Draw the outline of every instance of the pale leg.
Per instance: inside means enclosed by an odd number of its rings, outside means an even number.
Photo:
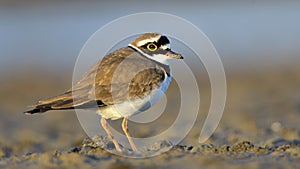
[[[100,121],[101,121],[101,124],[104,129],[110,138],[113,142],[117,151],[122,152],[122,151],[118,143],[114,138],[111,131],[110,130],[107,124],[107,123],[106,119],[102,117]]]
[[[122,124],[122,128],[129,142],[132,149],[132,150],[137,152],[138,151],[129,133],[127,126],[128,119],[126,118],[124,118]]]

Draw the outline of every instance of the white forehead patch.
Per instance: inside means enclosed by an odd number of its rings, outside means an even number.
[[[160,39],[161,35],[158,35],[149,39],[145,39],[138,42],[137,45],[138,46],[142,46],[150,42],[156,42]]]
[[[170,49],[170,44],[164,44],[166,45],[161,45],[160,48],[164,49],[162,50]]]

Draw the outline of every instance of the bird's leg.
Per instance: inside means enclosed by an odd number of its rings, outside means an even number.
[[[122,128],[128,140],[133,151],[137,152],[138,151],[129,133],[127,125],[128,119],[126,118],[124,118],[122,124]]]
[[[110,130],[107,124],[107,123],[106,119],[102,117],[100,121],[101,121],[101,124],[104,129],[110,138],[113,142],[117,151],[122,152],[122,151],[118,143],[114,138],[111,131]]]

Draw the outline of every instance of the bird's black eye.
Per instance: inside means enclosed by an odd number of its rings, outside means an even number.
[[[153,43],[149,43],[147,46],[147,48],[149,51],[153,51],[157,50],[157,45]]]

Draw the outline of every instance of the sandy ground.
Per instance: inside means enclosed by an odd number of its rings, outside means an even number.
[[[88,138],[78,122],[76,115],[73,111],[53,112],[35,116],[26,116],[21,113],[31,104],[40,99],[58,94],[69,88],[72,76],[70,70],[63,73],[27,70],[17,71],[1,76],[0,99],[0,168],[40,168],[121,168],[254,168],[297,168],[300,163],[300,131],[299,127],[300,117],[300,69],[295,70],[287,69],[260,72],[228,74],[227,80],[228,86],[228,94],[225,112],[217,130],[209,140],[203,144],[198,143],[199,131],[204,120],[205,114],[200,114],[195,125],[186,138],[178,145],[173,145],[170,151],[154,157],[141,159],[130,159],[111,154],[105,151]],[[168,120],[168,116],[163,118],[154,126],[135,127],[134,123],[129,123],[129,127],[134,136],[146,136],[156,131],[163,130]],[[205,77],[200,88],[201,94],[201,111],[205,112],[209,106],[209,83]],[[171,145],[162,142],[154,148],[161,149]],[[110,140],[102,140],[104,144],[111,144]]]

